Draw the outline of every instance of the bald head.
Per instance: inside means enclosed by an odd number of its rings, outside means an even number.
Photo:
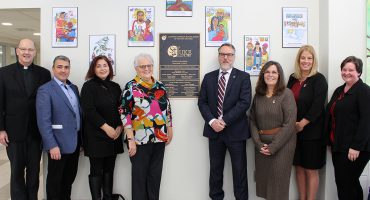
[[[33,40],[26,38],[21,40],[20,40],[18,44],[18,48],[19,47],[22,45],[26,45],[33,46],[31,47],[35,49],[35,45],[33,41]]]
[[[21,39],[19,43],[17,48],[16,51],[18,58],[19,63],[24,66],[27,66],[31,65],[36,54],[36,50],[35,45],[33,41],[29,39]]]

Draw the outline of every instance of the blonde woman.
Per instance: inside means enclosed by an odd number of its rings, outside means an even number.
[[[319,184],[319,169],[323,167],[325,163],[325,146],[323,132],[324,109],[328,88],[327,82],[324,76],[317,71],[317,57],[314,48],[308,44],[300,48],[296,57],[295,64],[295,71],[289,78],[287,87],[291,89],[294,95],[297,108],[297,120],[296,124],[297,134],[297,142],[293,164],[294,164],[296,171],[296,178],[298,186],[299,196],[301,200],[315,200]]]

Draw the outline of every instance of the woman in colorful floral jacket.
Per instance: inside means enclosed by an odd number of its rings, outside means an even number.
[[[139,54],[135,59],[134,63],[137,74],[135,78],[126,84],[125,88],[122,94],[121,104],[120,108],[121,118],[127,138],[129,153],[132,166],[132,200],[159,199],[159,194],[165,146],[171,142],[173,134],[172,127],[172,120],[171,109],[165,86],[162,82],[156,80],[152,77],[153,71],[153,58],[148,54]]]

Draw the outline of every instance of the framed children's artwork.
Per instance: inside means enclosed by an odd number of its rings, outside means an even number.
[[[52,47],[77,47],[78,41],[78,11],[77,7],[54,7],[56,8],[52,8],[52,14],[53,18],[52,23]]]
[[[307,44],[308,40],[308,9],[306,8],[297,8],[285,7],[287,8],[282,8],[282,43],[282,47],[285,48],[299,48],[303,45]]]
[[[261,69],[264,65],[269,59],[270,51],[270,36],[268,35],[245,35],[244,38],[244,67],[245,71],[249,73],[251,75],[259,75]]]
[[[116,56],[115,39],[115,35],[111,34],[106,34],[108,35],[90,35],[89,38],[89,63],[97,56],[102,55],[106,56],[110,62],[112,66],[114,75],[116,74]]]
[[[140,46],[154,46],[154,7],[133,6],[129,6],[128,15],[128,45],[129,47]]]
[[[193,0],[166,0],[166,16],[169,17],[190,17],[192,16],[193,4]]]
[[[205,25],[206,33],[205,46],[219,46],[224,43],[231,43],[232,12],[232,8],[230,6],[228,7],[222,7],[208,6],[206,7],[205,8]]]

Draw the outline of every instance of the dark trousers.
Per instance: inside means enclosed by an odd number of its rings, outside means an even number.
[[[11,172],[10,187],[11,195],[11,199],[20,200],[37,200],[38,191],[39,187],[39,173],[40,169],[41,149],[41,140],[33,138],[29,135],[25,142],[10,142],[6,148],[8,157],[10,161]]]
[[[225,160],[226,150],[228,150],[231,158],[233,181],[234,197],[235,195],[236,200],[247,200],[248,198],[247,166],[246,147],[246,140],[238,141],[229,141],[221,136],[216,139],[209,139],[209,147],[210,167],[210,171],[209,186],[210,190],[209,195],[212,200],[224,200],[223,181],[224,164]]]
[[[104,173],[106,173],[113,174],[115,165],[116,155],[113,155],[113,156],[97,158],[93,157],[89,157],[90,163],[90,176],[100,176],[102,177]]]
[[[137,145],[137,151],[135,155],[130,158],[132,165],[132,200],[159,200],[159,195],[163,162],[165,147],[165,143],[161,142],[162,143],[147,144],[141,145]]]
[[[46,191],[48,200],[70,200],[70,197],[72,189],[72,185],[75,179],[77,172],[78,167],[79,151],[79,146],[74,153],[70,154],[62,154],[60,160],[55,160],[51,159],[50,154],[48,154],[48,171],[46,183]]]
[[[336,186],[337,184],[337,191],[339,200],[363,200],[363,193],[362,188],[360,184],[359,179],[364,169],[370,158],[370,152],[360,152],[359,157],[353,162],[348,159],[348,152],[332,152],[332,159],[334,167]]]

